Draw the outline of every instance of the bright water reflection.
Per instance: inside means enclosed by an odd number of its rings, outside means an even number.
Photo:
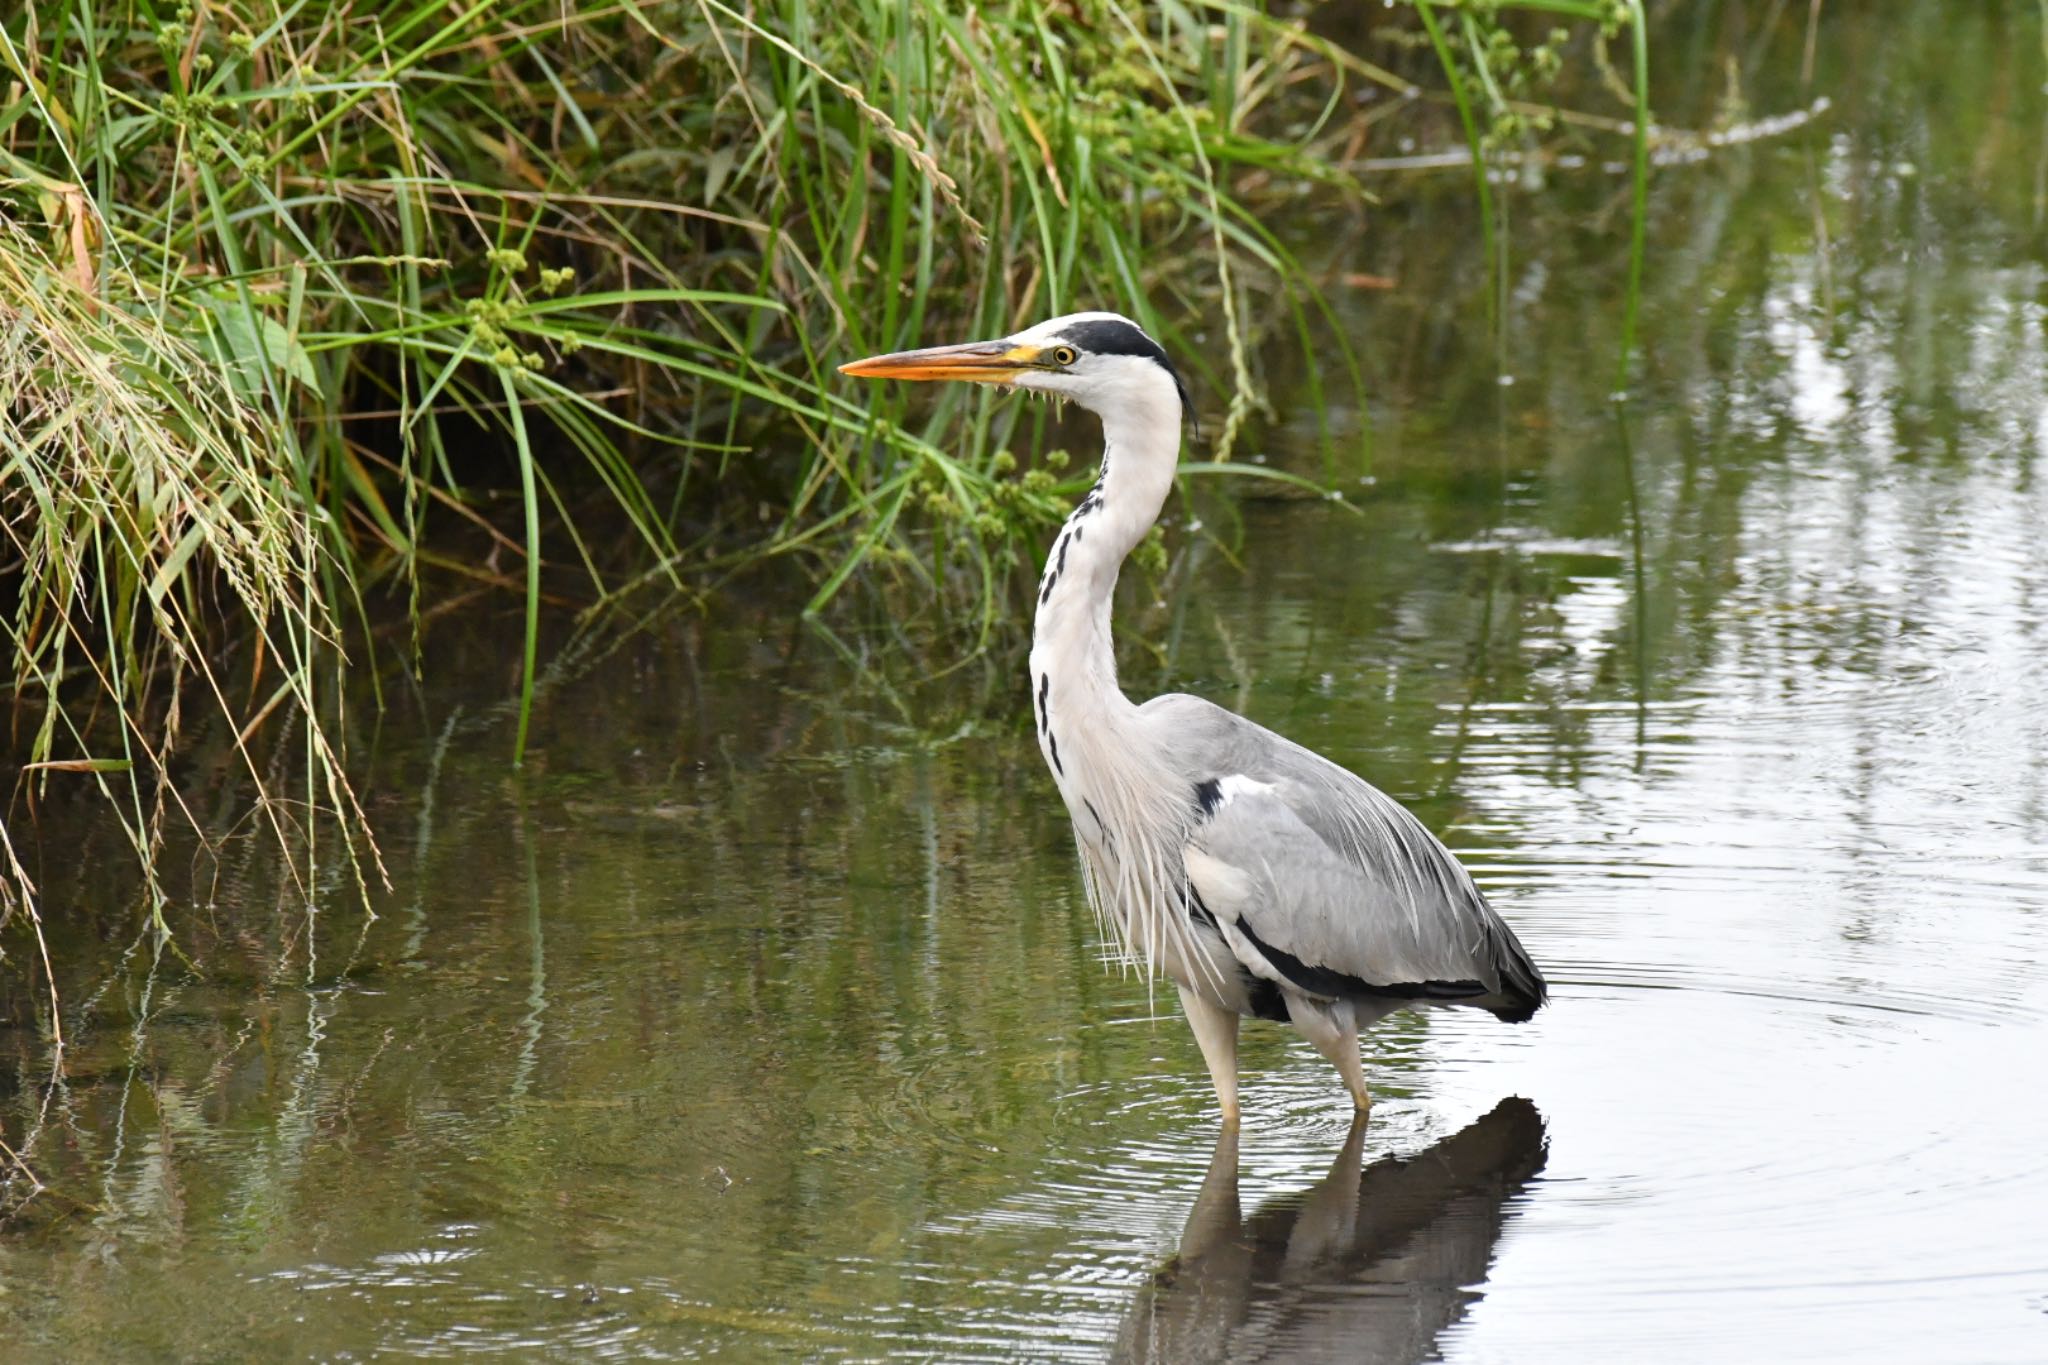
[[[2036,1079],[2048,1043],[2048,505],[2038,35],[2026,14],[1926,3],[1832,29],[1816,80],[1836,108],[1799,136],[1729,152],[1661,181],[1645,373],[1631,411],[1645,550],[1639,597],[1608,381],[1615,234],[1591,230],[1615,186],[1597,177],[1518,200],[1503,388],[1478,309],[1469,211],[1455,183],[1364,238],[1357,267],[1400,276],[1397,292],[1339,301],[1389,399],[1363,518],[1309,503],[1204,505],[1211,525],[1243,524],[1244,570],[1195,548],[1169,607],[1130,602],[1130,686],[1199,690],[1362,769],[1458,846],[1556,984],[1555,1006],[1518,1030],[1462,1015],[1391,1019],[1372,1036],[1373,1126],[1356,1136],[1329,1068],[1277,1029],[1249,1033],[1241,1149],[1219,1153],[1207,1082],[1184,1026],[1138,982],[1105,973],[1017,686],[1002,669],[914,681],[884,636],[838,648],[787,625],[794,596],[737,601],[584,662],[549,693],[534,767],[510,776],[501,661],[516,623],[463,612],[434,623],[427,696],[391,685],[392,712],[357,729],[396,890],[364,924],[338,877],[304,902],[260,838],[238,834],[173,954],[152,958],[116,873],[124,850],[59,807],[44,813],[46,909],[82,974],[64,983],[71,1048],[58,1078],[11,977],[0,1022],[0,1133],[47,1184],[0,1231],[0,1340],[36,1356],[188,1357],[508,1354],[1000,1358],[1294,1354],[1371,1340],[1385,1359],[2048,1359],[2048,1110]],[[1797,102],[1797,50],[1701,23],[1672,33],[1673,109],[1718,97],[1733,53],[1761,110]],[[1307,436],[1275,439],[1274,458],[1317,462]],[[1413,1309],[1402,1334],[1378,1335],[1390,1303]]]

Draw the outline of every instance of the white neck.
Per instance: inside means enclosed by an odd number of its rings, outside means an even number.
[[[1180,401],[1168,382],[1162,401],[1123,405],[1104,419],[1105,450],[1101,478],[1070,516],[1055,541],[1040,582],[1031,655],[1033,697],[1043,745],[1050,712],[1086,723],[1113,723],[1131,708],[1117,684],[1111,623],[1114,592],[1122,562],[1154,524],[1173,480],[1179,445]]]
[[[1121,562],[1153,525],[1173,481],[1179,448],[1180,399],[1170,376],[1161,368],[1158,383],[1133,397],[1127,390],[1104,418],[1105,451],[1102,477],[1069,517],[1053,546],[1040,587],[1030,662],[1030,684],[1040,746],[1075,824],[1090,900],[1124,954],[1185,983],[1197,979],[1200,959],[1178,897],[1183,880],[1179,832],[1189,802],[1143,731],[1137,712],[1117,684],[1111,624],[1112,602]]]

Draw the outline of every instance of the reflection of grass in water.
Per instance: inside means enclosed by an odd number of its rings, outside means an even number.
[[[1647,216],[1649,111],[1648,104],[1648,63],[1647,42],[1641,0],[1627,0],[1631,16],[1630,31],[1634,83],[1635,119],[1631,172],[1632,182],[1632,212],[1629,261],[1622,334],[1615,387],[1618,395],[1626,390],[1636,335],[1644,263]]]
[[[1619,6],[1601,6],[1570,0],[1527,0],[1513,8],[1597,22],[1601,25],[1600,67],[1611,75],[1603,43],[1625,27],[1628,34],[1632,84],[1619,90],[1633,105],[1630,175],[1631,223],[1621,329],[1612,395],[1629,522],[1634,604],[1635,676],[1639,704],[1647,697],[1646,572],[1641,500],[1624,406],[1634,360],[1645,256],[1649,161],[1648,42],[1641,0],[1624,0]],[[1497,25],[1485,30],[1470,8],[1457,9],[1459,49],[1435,14],[1432,0],[1413,0],[1430,42],[1444,71],[1471,154],[1475,195],[1493,287],[1489,291],[1489,310],[1497,328],[1502,325],[1507,272],[1505,235],[1498,227],[1487,162],[1490,148],[1524,129],[1492,67],[1504,52],[1512,65],[1528,63],[1520,49],[1494,40],[1504,35]],[[1482,133],[1473,88],[1483,95],[1494,124]],[[1550,36],[1553,47],[1563,33]]]
[[[1613,392],[1629,524],[1634,591],[1636,675],[1639,702],[1645,698],[1647,682],[1646,591],[1642,513],[1633,454],[1623,409],[1634,358],[1646,244],[1649,155],[1648,45],[1641,0],[1627,0],[1616,8],[1565,0],[1528,0],[1515,8],[1599,22],[1602,27],[1601,66],[1606,69],[1604,40],[1627,28],[1633,81],[1621,91],[1633,102],[1630,238],[1620,337]],[[1506,245],[1498,230],[1487,165],[1488,147],[1521,128],[1491,67],[1490,54],[1501,53],[1503,45],[1491,42],[1471,10],[1460,8],[1457,15],[1464,47],[1456,53],[1429,0],[1414,2],[1446,77],[1471,151],[1475,190],[1485,251],[1493,281],[1488,303],[1497,328],[1501,325],[1506,277]],[[1482,92],[1496,123],[1482,135],[1470,86]],[[1519,60],[1521,52],[1509,45],[1506,50]]]
[[[1536,44],[1520,45],[1498,19],[1499,10],[1510,10],[1596,24],[1598,31],[1593,61],[1617,94],[1632,106],[1631,240],[1616,391],[1625,388],[1634,345],[1645,245],[1649,159],[1648,40],[1641,0],[1601,4],[1585,0],[1510,0],[1481,14],[1470,7],[1454,6],[1456,30],[1448,30],[1435,11],[1442,0],[1411,0],[1444,74],[1470,154],[1484,253],[1493,276],[1488,305],[1498,326],[1506,277],[1506,243],[1490,182],[1489,159],[1494,150],[1548,126],[1556,111],[1531,112],[1532,107],[1511,97],[1527,86],[1557,72],[1570,31],[1555,27]],[[1606,43],[1625,30],[1628,34],[1632,82],[1624,86],[1609,64]]]

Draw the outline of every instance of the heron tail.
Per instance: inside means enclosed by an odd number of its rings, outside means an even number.
[[[1504,1022],[1519,1023],[1527,1021],[1546,1003],[1548,996],[1547,983],[1510,928],[1495,916],[1494,924],[1497,929],[1495,945],[1495,965],[1501,981],[1498,994],[1478,1003]]]

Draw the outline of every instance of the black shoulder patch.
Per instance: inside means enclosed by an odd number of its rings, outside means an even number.
[[[1203,817],[1211,817],[1221,803],[1220,783],[1214,778],[1201,781],[1194,786],[1194,794],[1196,803]]]

